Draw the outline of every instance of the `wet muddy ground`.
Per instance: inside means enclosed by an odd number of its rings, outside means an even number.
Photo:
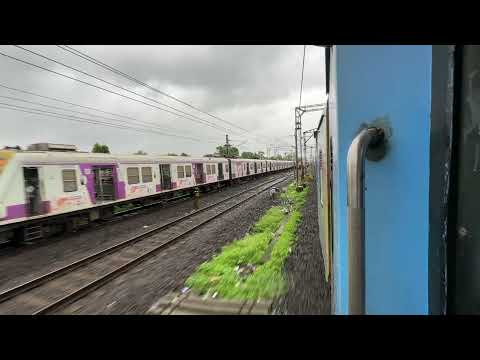
[[[289,287],[287,293],[275,302],[274,307],[275,313],[287,315],[329,315],[331,303],[329,286],[325,280],[324,273],[325,275],[319,235],[317,208],[317,195],[315,187],[312,184],[305,206],[302,211],[303,216],[302,221],[297,230],[297,239],[293,249],[285,264],[285,273]]]

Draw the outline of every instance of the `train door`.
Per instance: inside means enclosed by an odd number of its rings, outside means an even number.
[[[23,167],[24,183],[26,199],[26,217],[38,215],[42,214],[41,208],[41,204],[40,185],[38,168],[34,167]]]
[[[222,180],[224,179],[223,164],[224,163],[218,163],[218,180]]]
[[[246,165],[246,174],[249,175],[250,175],[250,165],[248,162]]]
[[[480,60],[480,46],[470,45],[461,48],[461,62],[459,66],[460,84],[458,88],[459,94],[454,94],[458,99],[457,116],[454,116],[453,127],[458,123],[456,156],[457,178],[452,187],[457,190],[453,201],[450,205],[451,211],[452,226],[448,226],[452,231],[449,241],[454,243],[446,247],[449,252],[448,273],[449,277],[448,284],[448,311],[457,314],[480,314],[480,224],[478,214],[480,199]]]
[[[161,164],[159,165],[160,169],[160,177],[161,189],[164,190],[168,190],[172,189],[171,175],[170,170],[170,165],[168,164]]]
[[[325,271],[325,279],[329,281],[332,263],[332,251],[333,247],[332,240],[332,217],[331,204],[332,196],[331,175],[332,171],[331,164],[331,150],[328,123],[328,117],[323,116],[317,134],[318,168],[319,182],[318,203],[320,238]]]
[[[229,175],[229,179],[233,179],[233,175],[232,177],[234,171],[232,167],[232,163],[230,159],[228,159],[227,171]]]
[[[96,202],[109,201],[115,200],[115,182],[114,171],[113,166],[104,166],[100,167],[93,167],[94,181],[95,196]]]
[[[194,164],[193,165],[193,171],[196,183],[197,184],[201,184],[205,182],[204,178],[203,169],[203,164],[201,163],[196,163]]]
[[[254,172],[256,175],[257,171],[257,164],[258,163],[254,162]]]

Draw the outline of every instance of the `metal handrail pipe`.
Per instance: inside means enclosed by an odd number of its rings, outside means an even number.
[[[384,137],[384,133],[382,129],[374,127],[364,129],[355,137],[350,146],[348,152],[347,159],[348,199],[347,197],[348,215],[348,241],[349,275],[349,314],[354,315],[358,315],[365,314],[365,219],[364,196],[364,176],[365,158],[369,147],[377,144],[382,141]]]

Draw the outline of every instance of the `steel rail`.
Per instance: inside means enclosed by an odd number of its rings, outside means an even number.
[[[189,218],[248,192],[271,183],[276,182],[278,178],[259,184],[214,203],[186,215],[175,218],[175,219],[164,224],[159,225],[147,231],[129,238],[117,244],[87,256],[70,264],[51,271],[45,274],[21,284],[6,290],[0,293],[0,304],[27,291],[31,290],[45,283],[61,276],[76,269],[108,255],[125,247],[133,244],[146,238],[151,236],[156,233]],[[288,176],[281,179],[285,180]]]
[[[92,281],[81,288],[48,305],[33,313],[32,315],[44,315],[60,309],[84,297],[98,288],[109,282],[157,253],[158,252],[165,249],[192,232],[215,219],[236,208],[251,199],[255,197],[277,184],[286,180],[290,176],[287,176],[276,181],[271,184],[266,186],[266,188],[259,191],[238,202],[224,210],[210,217],[191,228],[177,235],[165,242],[119,267],[111,271],[105,275]]]

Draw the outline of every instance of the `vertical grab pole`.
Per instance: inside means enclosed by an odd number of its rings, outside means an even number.
[[[362,130],[353,140],[349,148],[347,158],[348,199],[347,202],[348,209],[349,275],[349,314],[354,315],[358,315],[365,314],[365,222],[364,199],[364,170],[365,158],[368,148],[377,144],[383,140],[384,136],[383,130],[379,128],[371,127]]]

